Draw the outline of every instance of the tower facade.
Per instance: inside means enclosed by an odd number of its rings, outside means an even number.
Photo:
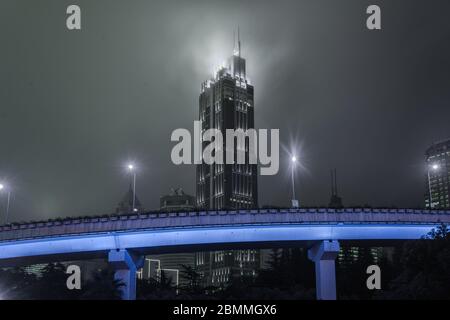
[[[426,185],[427,191],[425,195],[425,206],[428,208],[442,209],[446,208],[450,208],[450,139],[443,141],[434,144],[426,150],[425,158],[427,169]]]
[[[241,57],[241,51],[239,39],[232,56],[215,73],[212,79],[202,83],[199,101],[199,118],[202,128],[202,133],[209,129],[216,129],[221,132],[223,139],[222,149],[227,151],[226,130],[230,129],[235,130],[242,129],[244,132],[249,129],[254,129],[254,88],[250,83],[246,71],[246,60]],[[249,142],[247,137],[244,145],[238,146],[236,139],[234,145],[234,164],[225,164],[226,152],[223,153],[223,164],[208,164],[204,163],[197,165],[196,184],[196,201],[198,209],[212,210],[249,209],[258,207],[257,170],[257,164],[249,164]],[[260,250],[226,250],[211,252],[197,252],[195,266],[203,277],[204,284],[210,286],[222,286],[237,277],[255,277],[257,272],[260,268]],[[237,150],[239,146],[240,152],[245,151],[245,164],[237,164]],[[202,142],[202,151],[212,142]]]
[[[202,127],[202,133],[209,129],[217,129],[223,134],[223,150],[226,150],[226,129],[241,129],[245,131],[249,129],[254,129],[254,89],[246,75],[246,62],[240,53],[240,40],[231,58],[215,72],[213,78],[202,83],[199,101],[199,117]],[[216,164],[209,165],[204,163],[197,165],[196,184],[196,200],[198,208],[209,209],[227,209],[256,208],[258,203],[257,184],[257,164],[249,164],[248,138],[245,143],[245,164]],[[205,148],[210,142],[202,142],[202,153]],[[234,146],[235,160],[237,153],[237,142]],[[223,157],[225,162],[225,151]]]

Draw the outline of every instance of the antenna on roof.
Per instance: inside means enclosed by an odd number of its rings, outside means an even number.
[[[236,52],[236,33],[234,29],[233,32],[233,52]]]
[[[331,176],[331,194],[333,197],[335,193],[334,192],[334,175],[333,170],[330,170]]]
[[[337,171],[336,169],[332,169],[331,172],[331,192],[332,196],[337,196],[338,192],[337,187]]]
[[[334,190],[336,197],[338,193],[337,184],[337,170],[335,167],[334,172]]]
[[[240,29],[238,24],[238,52],[240,57],[241,55],[241,49],[240,34]]]
[[[337,179],[337,171],[336,169],[332,169],[331,171],[330,169],[331,177],[331,197],[329,205],[329,207],[334,208],[341,208],[343,207],[342,200],[343,199],[338,196]]]
[[[332,177],[332,194],[336,196],[338,195],[337,178],[337,170],[335,167],[335,169],[331,171]]]

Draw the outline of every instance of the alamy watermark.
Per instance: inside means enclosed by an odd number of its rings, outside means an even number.
[[[79,266],[77,265],[70,265],[67,267],[66,274],[67,274],[71,275],[67,278],[66,283],[66,285],[69,290],[81,290],[81,270]]]
[[[370,290],[381,290],[381,270],[379,266],[377,265],[371,265],[367,267],[366,272],[366,273],[370,275],[367,279],[366,284],[367,288]]]
[[[188,164],[200,164],[204,163],[209,165],[214,164],[260,164],[260,175],[274,175],[278,173],[279,167],[279,129],[270,129],[270,145],[269,147],[268,134],[269,130],[265,129],[249,129],[245,130],[241,129],[226,129],[224,138],[221,130],[217,129],[211,129],[203,130],[200,121],[194,121],[193,156],[192,155],[192,139],[191,134],[187,129],[181,128],[174,130],[171,135],[171,142],[178,142],[173,148],[171,154],[171,160],[175,165]]]

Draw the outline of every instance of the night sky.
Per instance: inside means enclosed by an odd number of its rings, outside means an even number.
[[[137,194],[147,209],[159,208],[159,196],[169,192],[170,187],[183,187],[186,192],[195,195],[195,166],[174,166],[170,160],[170,133],[177,128],[193,129],[193,121],[198,118],[198,98],[201,82],[211,76],[213,68],[233,53],[233,30],[240,26],[243,56],[247,59],[247,72],[255,88],[256,128],[279,128],[282,144],[279,175],[258,177],[260,205],[288,206],[291,198],[287,151],[296,148],[303,167],[296,177],[300,201],[305,206],[327,205],[330,195],[330,169],[337,168],[339,192],[346,206],[361,205],[411,207],[422,206],[425,189],[424,151],[432,142],[450,137],[450,4],[449,0],[419,1],[310,0],[306,1],[196,1],[157,1],[1,0],[0,5],[0,179],[12,187],[11,220],[43,219],[61,216],[112,213],[128,187],[130,179],[123,166],[132,159],[138,167]],[[65,10],[69,4],[79,4],[82,11],[82,31],[67,31]],[[380,5],[382,12],[382,31],[369,31],[366,27],[366,7],[372,4]],[[2,216],[5,200],[4,193],[0,198]]]

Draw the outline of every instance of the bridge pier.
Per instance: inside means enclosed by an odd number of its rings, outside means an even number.
[[[114,279],[118,280],[125,285],[120,288],[121,294],[123,300],[136,300],[136,273],[137,269],[141,268],[143,264],[143,257],[136,257],[127,250],[125,249],[121,249],[119,250],[110,250],[108,256],[108,260],[115,270]]]
[[[317,300],[336,300],[336,284],[335,261],[340,249],[339,242],[336,240],[326,240],[318,243],[308,250],[308,258],[314,262],[315,262],[316,290],[316,294]]]

